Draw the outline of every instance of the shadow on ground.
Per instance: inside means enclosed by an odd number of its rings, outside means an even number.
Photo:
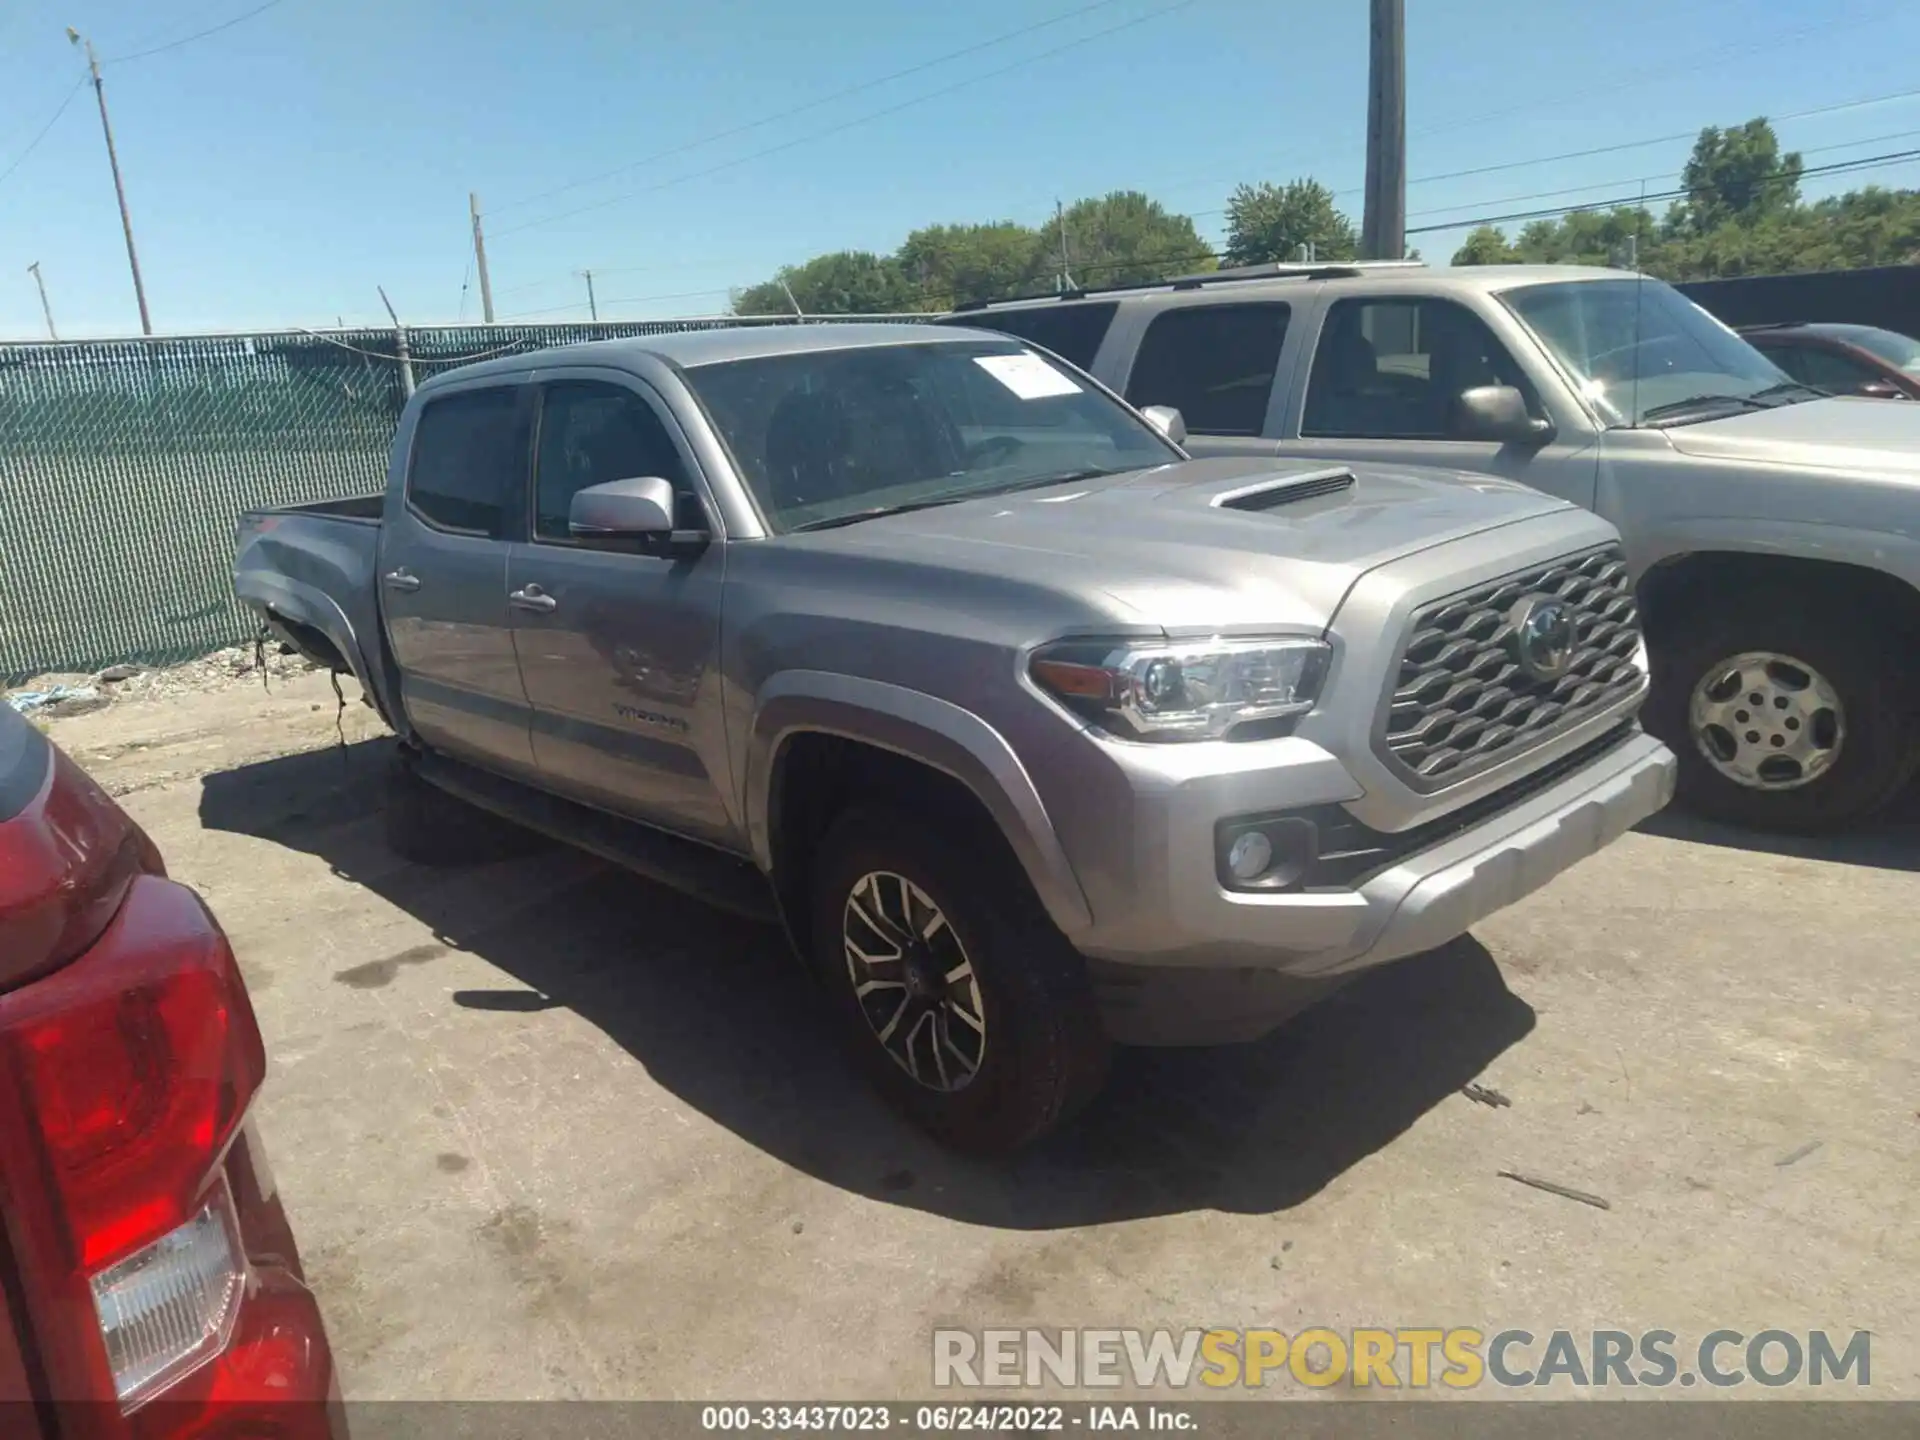
[[[1765,833],[1722,824],[1696,817],[1673,805],[1640,824],[1641,833],[1691,842],[1782,856],[1902,871],[1920,871],[1920,784],[1913,784],[1893,800],[1887,808],[1860,826],[1838,834],[1807,836]]]
[[[496,1012],[568,1007],[597,1026],[680,1099],[785,1163],[860,1194],[978,1224],[1043,1230],[1206,1208],[1262,1214],[1300,1204],[1455,1092],[1533,1027],[1533,1011],[1507,989],[1489,954],[1471,938],[1368,975],[1261,1043],[1213,1050],[1121,1051],[1108,1092],[1071,1128],[1012,1160],[993,1165],[957,1158],[935,1147],[874,1099],[834,1049],[812,987],[776,932],[732,919],[625,873],[584,862],[578,879],[527,901],[509,923],[476,929],[444,873],[401,864],[384,848],[378,811],[388,741],[286,757],[206,777],[199,814],[206,828],[251,835],[313,854],[431,926],[444,944],[480,955],[518,983],[450,995],[449,1004]],[[334,978],[363,988],[386,983],[417,957],[411,952],[368,960]],[[488,888],[541,884],[531,865],[505,862],[487,872]]]

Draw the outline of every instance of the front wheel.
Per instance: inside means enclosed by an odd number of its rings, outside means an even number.
[[[974,837],[967,828],[876,806],[848,810],[830,828],[814,864],[812,952],[848,1048],[879,1090],[919,1125],[953,1148],[982,1153],[1008,1152],[1055,1128],[1094,1095],[1104,1081],[1109,1048],[1081,958],[1049,921],[996,835]]]
[[[1652,638],[1654,677],[1645,722],[1680,758],[1678,797],[1684,806],[1711,818],[1758,829],[1805,832],[1833,829],[1863,819],[1892,799],[1911,777],[1920,754],[1911,686],[1892,640],[1831,607],[1710,607]]]

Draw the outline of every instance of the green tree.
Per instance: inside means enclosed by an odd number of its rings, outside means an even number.
[[[1357,234],[1351,219],[1336,207],[1332,191],[1314,179],[1302,178],[1281,186],[1266,182],[1239,185],[1228,199],[1226,262],[1234,266],[1296,259],[1304,245],[1311,245],[1316,260],[1351,260],[1357,253]]]
[[[786,314],[793,310],[787,291],[806,314],[877,314],[912,308],[912,292],[895,258],[859,251],[839,251],[818,256],[800,265],[783,267],[773,280],[743,289],[732,298],[734,315]]]
[[[1491,225],[1482,225],[1471,232],[1459,249],[1454,252],[1450,263],[1457,265],[1480,265],[1510,263],[1518,258],[1517,252],[1500,229]]]
[[[1680,177],[1687,198],[1673,207],[1668,218],[1672,233],[1684,236],[1703,236],[1732,221],[1754,223],[1767,216],[1784,214],[1798,206],[1803,160],[1798,152],[1782,154],[1776,133],[1765,117],[1758,117],[1726,130],[1710,126],[1702,130]]]
[[[1060,222],[1066,234],[1069,267],[1075,282],[1087,286],[1144,284],[1215,267],[1209,250],[1188,216],[1172,213],[1141,192],[1117,191],[1104,196],[1085,198],[1066,208]],[[1042,232],[1049,245],[1047,266],[1057,263],[1060,230],[1048,225]]]
[[[1045,255],[1046,241],[1041,232],[1008,220],[981,224],[949,224],[924,227],[911,233],[895,255],[900,271],[917,293],[915,309],[944,310],[964,302],[1006,298],[1045,287],[1050,268]]]

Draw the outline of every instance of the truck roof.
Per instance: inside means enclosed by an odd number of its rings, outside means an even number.
[[[1469,288],[1492,292],[1523,285],[1561,281],[1632,280],[1636,272],[1604,267],[1551,264],[1523,264],[1475,266],[1428,266],[1420,262],[1328,262],[1312,264],[1255,266],[1216,272],[1203,272],[1152,283],[1105,287],[959,306],[953,315],[1036,308],[1078,301],[1114,301],[1186,291],[1231,292],[1235,298],[1296,292],[1299,286],[1331,284],[1358,287],[1390,282],[1427,288]]]
[[[423,382],[420,389],[436,388],[442,382],[488,374],[554,366],[603,364],[622,368],[636,355],[650,355],[687,368],[744,359],[907,343],[955,343],[969,338],[1005,340],[1006,336],[983,332],[972,337],[951,327],[912,323],[811,323],[745,326],[671,332],[627,338],[593,341],[522,352],[461,366]]]

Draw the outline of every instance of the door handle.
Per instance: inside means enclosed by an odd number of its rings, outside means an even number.
[[[509,603],[516,608],[541,613],[551,612],[557,608],[557,600],[543,591],[538,584],[528,584],[523,588],[509,593]]]
[[[385,574],[383,580],[388,588],[399,591],[412,592],[419,590],[421,586],[421,580],[402,567]]]

